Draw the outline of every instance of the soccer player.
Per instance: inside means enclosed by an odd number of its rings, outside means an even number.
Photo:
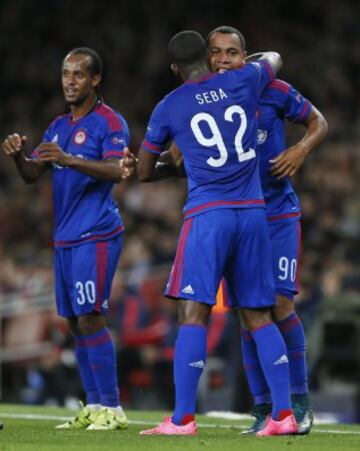
[[[260,97],[257,107],[258,131],[258,147],[261,181],[266,207],[272,250],[272,265],[275,278],[276,296],[276,304],[273,310],[273,315],[286,344],[289,361],[292,402],[300,433],[305,434],[309,432],[312,424],[312,414],[308,395],[305,336],[301,322],[294,309],[294,298],[298,291],[300,245],[301,247],[300,205],[290,179],[302,165],[306,157],[324,138],[327,132],[327,124],[322,114],[292,86],[280,80],[275,80],[267,86]],[[242,342],[244,365],[251,391],[255,401],[254,414],[256,420],[248,432],[253,433],[261,429],[267,416],[271,411],[271,394],[258,357],[255,342],[248,330],[243,330]],[[228,26],[221,26],[210,32],[207,39],[210,64],[212,72],[221,72],[244,67],[246,55],[244,36],[236,29]],[[299,142],[287,149],[285,142],[285,119],[305,127],[305,134]]]
[[[114,344],[106,325],[105,315],[108,305],[112,280],[121,251],[124,227],[117,207],[112,198],[111,191],[114,184],[129,176],[133,170],[128,167],[135,157],[126,149],[129,141],[128,127],[123,117],[103,102],[99,92],[102,75],[102,61],[94,50],[82,47],[71,50],[65,58],[62,67],[62,86],[65,100],[70,109],[69,113],[55,118],[46,131],[42,141],[29,158],[25,157],[24,148],[27,137],[15,133],[7,137],[2,145],[3,149],[13,160],[20,175],[26,183],[36,182],[47,170],[51,170],[55,216],[55,268],[56,302],[59,315],[65,317],[75,338],[77,362],[86,396],[86,404],[72,421],[56,426],[60,429],[112,430],[127,428],[127,419],[120,405]]]
[[[138,179],[144,182],[156,179],[156,163],[168,140],[173,140],[182,151],[189,185],[188,197],[184,211],[185,219],[180,236],[175,260],[166,291],[166,295],[177,300],[180,326],[175,348],[174,371],[176,402],[174,414],[156,427],[141,434],[172,435],[193,435],[197,433],[194,417],[197,385],[206,361],[207,324],[222,275],[226,279],[234,305],[242,308],[244,318],[254,340],[271,391],[273,402],[272,416],[258,435],[277,435],[297,432],[297,426],[291,407],[289,388],[289,371],[285,345],[277,326],[271,321],[270,310],[275,303],[274,286],[264,201],[262,195],[255,149],[257,135],[256,116],[256,103],[264,87],[271,82],[281,63],[279,54],[268,52],[261,61],[250,64],[240,71],[232,71],[219,75],[210,73],[207,64],[207,52],[205,40],[195,31],[184,31],[174,36],[169,43],[169,54],[173,62],[172,70],[186,82],[162,100],[153,111],[139,154]]]

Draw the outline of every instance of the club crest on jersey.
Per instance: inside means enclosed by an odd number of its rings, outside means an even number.
[[[258,140],[258,144],[262,144],[266,141],[267,137],[267,131],[265,130],[258,129],[258,134],[257,138]]]
[[[87,136],[86,131],[87,130],[81,129],[75,133],[73,140],[75,144],[80,145],[84,144],[86,140]]]

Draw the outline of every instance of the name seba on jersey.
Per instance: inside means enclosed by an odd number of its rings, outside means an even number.
[[[216,102],[223,99],[228,98],[227,94],[225,93],[223,89],[219,88],[218,90],[213,90],[200,93],[195,95],[195,97],[197,100],[199,105],[207,104],[211,103]]]

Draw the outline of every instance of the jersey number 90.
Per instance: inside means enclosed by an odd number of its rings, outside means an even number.
[[[228,150],[227,150],[219,128],[214,118],[210,114],[202,112],[195,115],[191,121],[191,128],[197,141],[202,145],[208,147],[217,146],[220,154],[218,158],[211,157],[206,160],[208,164],[213,167],[220,167],[224,165],[228,158]],[[234,105],[229,107],[225,110],[224,119],[229,122],[234,122],[234,115],[238,115],[240,120],[240,124],[234,139],[234,144],[238,157],[239,162],[243,162],[256,157],[255,150],[250,148],[246,153],[242,144],[242,140],[247,127],[247,120],[245,112],[243,108],[237,105]],[[199,126],[202,121],[206,122],[211,130],[212,136],[208,138],[204,136]]]
[[[289,277],[291,282],[295,282],[296,278],[297,264],[297,260],[295,259],[291,259],[291,260],[284,256],[279,258],[279,269],[281,273],[278,277],[281,281],[288,279]]]

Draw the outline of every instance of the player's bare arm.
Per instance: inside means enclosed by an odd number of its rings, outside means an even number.
[[[168,151],[169,154],[177,167],[179,167],[183,165],[183,156],[180,150],[177,145],[173,142],[172,143]]]
[[[327,134],[328,126],[327,122],[321,112],[317,109],[314,106],[305,124],[306,132],[303,138],[296,144],[286,149],[270,162],[273,163],[270,170],[272,175],[280,179],[290,176],[293,176],[303,164],[306,157],[311,151],[315,149],[317,145],[321,143]]]
[[[68,167],[100,180],[104,180],[114,182],[119,182],[131,176],[134,170],[136,163],[136,158],[127,148],[125,156],[126,160],[126,165],[117,159],[110,159],[97,161],[93,160],[88,160],[66,153],[57,143],[49,142],[42,142],[38,148],[40,161],[46,163],[53,163],[63,167]]]
[[[140,182],[150,182],[156,180],[156,171],[155,166],[159,159],[159,156],[146,151],[143,147],[140,147],[138,155],[137,177]]]
[[[16,165],[18,171],[20,175],[26,183],[33,183],[39,179],[47,169],[47,165],[39,162],[35,160],[27,158],[24,153],[24,147],[27,140],[27,136],[20,136],[17,132],[12,134],[7,136],[7,137],[2,144],[2,148],[6,155],[7,155],[13,159]]]
[[[186,175],[183,162],[183,157],[181,152],[174,142],[172,142],[168,150],[162,153],[158,161],[155,166],[155,169],[152,180],[160,180],[172,177],[184,178]]]
[[[176,145],[172,143],[169,149],[161,154],[160,157],[154,154],[155,164],[152,168],[152,161],[145,163],[143,157],[142,158],[143,153],[148,155],[150,152],[142,151],[144,152],[139,151],[139,164],[137,170],[139,182],[150,182],[157,181],[173,177],[186,177],[182,160],[182,156]],[[147,179],[142,179],[141,176],[143,176]],[[144,165],[146,165],[146,170],[144,166]],[[149,169],[151,165],[152,169]],[[144,176],[146,171],[146,177]]]

